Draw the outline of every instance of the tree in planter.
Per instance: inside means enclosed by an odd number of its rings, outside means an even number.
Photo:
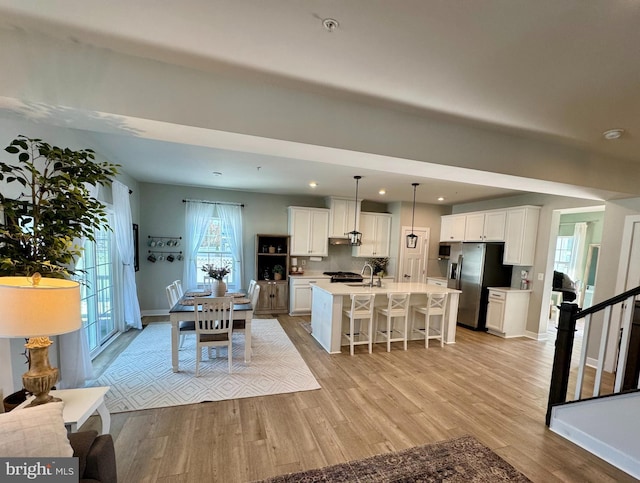
[[[79,151],[53,146],[39,139],[28,138],[21,135],[12,141],[4,150],[18,158],[11,162],[0,161],[0,180],[8,184],[17,183],[23,187],[21,192],[16,198],[7,198],[0,192],[0,205],[4,212],[4,225],[0,227],[0,244],[2,251],[0,258],[0,276],[29,275],[38,272],[51,277],[63,277],[74,272],[72,268],[76,258],[82,254],[82,247],[76,243],[84,238],[94,241],[93,231],[107,224],[105,206],[91,195],[87,186],[107,185],[117,173],[117,166],[106,162],[96,162],[93,149],[83,149]]]

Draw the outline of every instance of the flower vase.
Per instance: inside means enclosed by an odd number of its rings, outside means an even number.
[[[221,280],[216,280],[215,278],[212,282],[212,295],[216,297],[224,297],[226,293],[227,287],[225,282]]]

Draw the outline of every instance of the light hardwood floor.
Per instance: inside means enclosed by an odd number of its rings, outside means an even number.
[[[469,434],[474,436],[535,482],[619,482],[636,480],[550,431],[544,425],[554,341],[540,342],[522,338],[508,340],[459,328],[456,344],[441,348],[435,344],[426,351],[420,342],[411,342],[406,353],[398,343],[389,354],[382,345],[376,345],[372,355],[362,345],[355,354],[328,355],[299,324],[309,318],[280,316],[280,322],[321,385],[321,390],[113,414],[111,432],[115,440],[119,482],[247,482],[285,473],[329,465]],[[84,427],[97,426],[97,419],[91,418]]]

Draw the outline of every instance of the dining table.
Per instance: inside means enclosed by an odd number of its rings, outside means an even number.
[[[179,372],[179,359],[178,355],[179,343],[179,323],[182,321],[195,321],[195,310],[194,305],[186,302],[189,298],[182,297],[169,311],[171,327],[171,346],[172,368],[173,372]],[[244,332],[245,344],[244,357],[245,363],[251,362],[251,324],[253,316],[253,308],[251,303],[234,303],[233,314],[234,324],[236,321],[244,323]],[[248,299],[241,298],[238,302],[242,302]]]

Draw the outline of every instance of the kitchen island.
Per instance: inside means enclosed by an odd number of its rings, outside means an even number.
[[[342,339],[343,325],[343,309],[350,307],[350,294],[375,293],[375,306],[387,306],[387,293],[400,292],[410,293],[410,305],[425,305],[429,293],[449,293],[446,312],[444,343],[449,344],[455,343],[455,336],[459,295],[460,291],[439,286],[433,284],[384,282],[381,287],[368,287],[361,284],[341,283],[331,283],[327,280],[319,280],[312,287],[312,311],[311,320],[313,337],[330,353],[340,353],[342,345],[347,345],[346,341]],[[409,324],[412,324],[412,308],[409,312]]]

